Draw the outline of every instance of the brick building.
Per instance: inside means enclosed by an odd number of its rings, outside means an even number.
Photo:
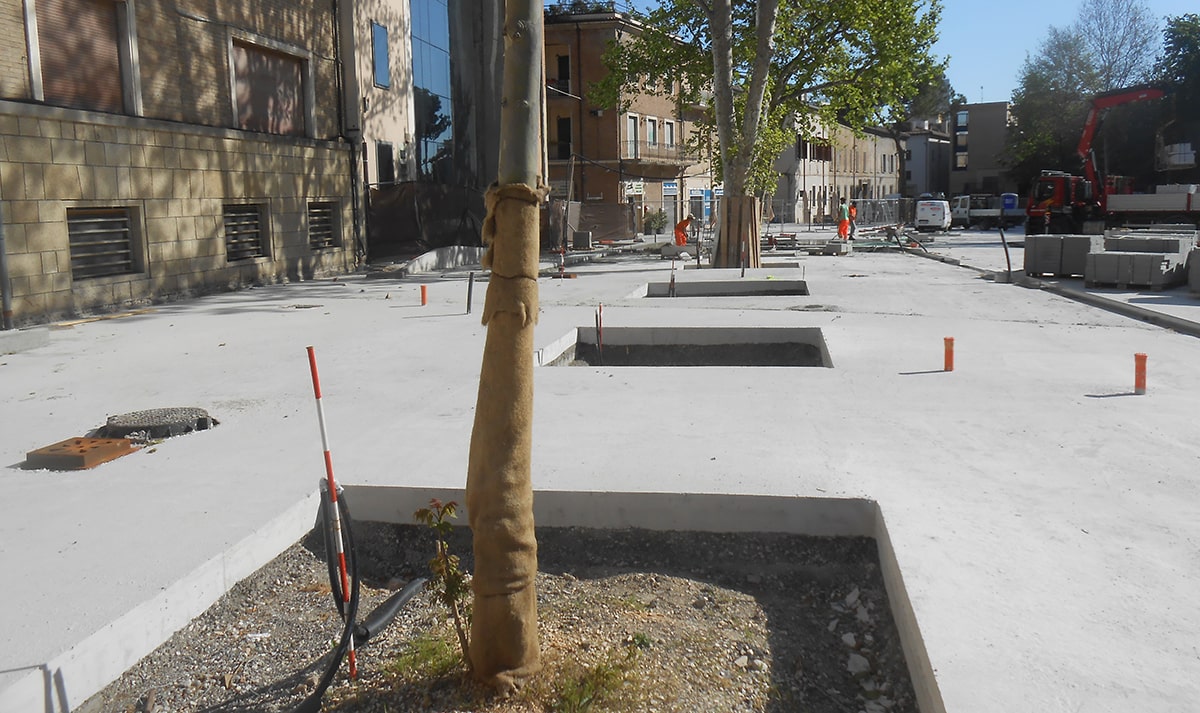
[[[238,3],[198,0],[0,0],[0,220],[4,222],[14,323],[21,324],[252,284],[304,279],[351,270],[355,262],[351,203],[353,158],[339,118],[337,23],[330,4],[311,0],[262,0]]]
[[[633,97],[627,111],[620,112],[594,104],[588,97],[588,85],[602,79],[607,71],[600,58],[609,44],[642,32],[642,24],[604,3],[564,3],[548,7],[545,17],[546,106],[549,178],[553,198],[580,203],[578,223],[570,227],[592,233],[594,238],[623,238],[642,231],[646,216],[661,210],[665,213],[668,229],[689,211],[702,221],[710,220],[715,210],[713,181],[706,163],[684,151],[692,127],[686,109],[671,97],[641,95]]]

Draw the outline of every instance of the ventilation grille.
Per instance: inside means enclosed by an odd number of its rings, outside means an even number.
[[[229,262],[264,257],[262,222],[262,211],[258,205],[225,205],[224,210],[224,222],[227,256]]]
[[[133,251],[130,210],[121,208],[106,209],[68,209],[67,214],[72,278],[76,281],[92,278],[137,273]]]
[[[337,239],[336,222],[337,203],[331,202],[310,202],[308,206],[308,223],[309,245],[312,250],[319,250],[337,247],[339,243]]]

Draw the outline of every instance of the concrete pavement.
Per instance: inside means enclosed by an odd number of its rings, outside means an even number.
[[[542,279],[537,346],[547,354],[591,325],[601,302],[606,326],[821,328],[834,368],[538,368],[535,388],[534,487],[549,492],[614,494],[592,516],[621,525],[619,494],[682,493],[775,497],[808,504],[812,520],[825,500],[876,504],[916,628],[905,642],[927,655],[926,700],[947,711],[1183,711],[1200,701],[1200,611],[1189,604],[1200,577],[1200,442],[1193,434],[1200,383],[1200,341],[1053,293],[985,279],[1006,264],[996,236],[955,231],[928,246],[974,269],[895,252],[856,252],[846,256],[769,255],[745,280],[804,279],[808,296],[646,298],[646,283],[668,279],[670,260],[616,256],[571,267],[577,279]],[[249,290],[48,329],[46,343],[0,357],[6,516],[0,524],[0,566],[10,575],[0,615],[0,712],[71,710],[312,526],[323,463],[304,346],[316,347],[336,471],[341,482],[361,488],[461,488],[485,328],[478,324],[485,282],[476,283],[474,315],[465,314],[466,270],[388,279],[358,276]],[[176,438],[85,472],[23,471],[25,452],[98,427],[111,414],[170,406],[201,406],[222,423],[216,429]],[[1200,301],[1185,291],[1105,298],[1168,307],[1178,318],[1200,323]],[[1149,353],[1149,394],[1132,397],[1134,352]],[[678,270],[677,280],[740,280],[737,270]],[[943,338],[956,339],[956,369],[942,372]],[[430,303],[420,306],[419,285],[427,285]]]

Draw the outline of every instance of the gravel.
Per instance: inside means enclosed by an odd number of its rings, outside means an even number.
[[[802,711],[814,713],[910,713],[918,710],[880,573],[875,541],[865,538],[821,538],[768,533],[734,534],[539,527],[538,601],[544,671],[513,699],[497,700],[471,682],[458,658],[443,667],[402,663],[418,641],[446,642],[443,648],[457,655],[457,643],[445,609],[426,590],[417,595],[386,630],[358,652],[358,680],[349,681],[344,663],[322,706],[325,711],[515,712],[554,710],[633,711]],[[83,712],[160,713],[221,710],[236,713],[288,711],[313,690],[342,628],[330,591],[322,537],[312,533],[231,590],[203,614],[78,709]],[[426,572],[434,547],[430,530],[412,525],[354,523],[358,564],[363,583],[360,619],[392,591]],[[591,708],[561,703],[566,684],[587,670],[617,671],[612,684],[585,697]],[[457,527],[450,544],[467,572],[472,568],[469,530]]]

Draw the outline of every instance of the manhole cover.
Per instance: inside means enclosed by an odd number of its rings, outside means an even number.
[[[153,409],[128,413],[109,417],[105,425],[98,429],[96,435],[103,438],[127,438],[158,439],[181,435],[194,431],[206,430],[218,424],[204,409],[188,407]]]

